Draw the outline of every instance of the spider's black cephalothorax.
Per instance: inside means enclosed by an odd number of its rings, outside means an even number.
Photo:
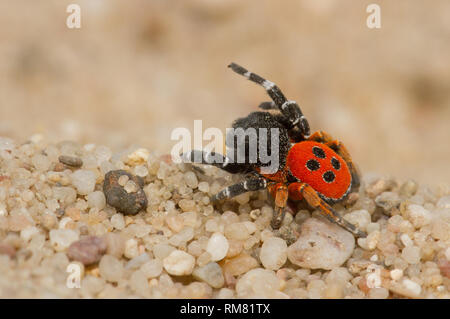
[[[252,112],[246,117],[235,120],[232,125],[233,131],[230,132],[233,134],[228,134],[226,143],[228,148],[227,155],[233,159],[237,159],[239,151],[246,156],[242,165],[247,167],[249,171],[253,170],[257,167],[265,167],[269,164],[261,160],[263,150],[269,154],[278,157],[279,168],[284,167],[286,163],[286,157],[290,147],[290,143],[288,131],[284,125],[277,120],[275,116],[268,112]],[[253,142],[248,134],[241,134],[235,129],[242,129],[241,133],[245,132],[249,129],[253,129],[256,134],[256,138]],[[250,152],[251,143],[255,143],[256,151],[254,159],[250,158],[251,150]],[[277,129],[276,132],[279,136],[272,136],[273,129]]]

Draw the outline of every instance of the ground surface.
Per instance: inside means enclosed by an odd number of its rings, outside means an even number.
[[[346,204],[334,206],[347,219],[369,234],[367,238],[355,240],[351,234],[301,206],[296,209],[296,216],[288,214],[280,230],[271,229],[272,204],[265,191],[245,194],[216,206],[211,205],[209,197],[238,178],[212,167],[202,166],[202,172],[187,164],[171,164],[170,157],[154,155],[145,149],[131,148],[120,153],[113,153],[105,146],[67,142],[49,144],[36,134],[24,144],[5,138],[0,138],[0,273],[0,297],[64,297],[109,298],[124,297],[173,298],[450,298],[450,193],[448,185],[431,188],[409,181],[401,182],[375,176],[366,176],[360,192],[351,195]],[[134,216],[125,216],[107,204],[103,185],[106,172],[119,169],[124,170],[133,175],[108,180],[124,190],[124,196],[135,196],[143,185],[148,207]],[[74,282],[77,268],[80,272],[80,288],[69,288]]]

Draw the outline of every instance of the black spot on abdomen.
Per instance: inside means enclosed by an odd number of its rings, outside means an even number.
[[[317,160],[313,159],[311,159],[306,162],[306,166],[309,171],[315,171],[319,169],[320,168],[320,164]]]
[[[341,164],[339,160],[334,157],[331,159],[331,163],[334,169],[339,170],[341,166]]]
[[[313,154],[318,158],[323,159],[327,156],[326,155],[323,149],[317,146],[315,146],[312,148]]]
[[[332,183],[335,179],[335,174],[331,171],[326,171],[322,176],[324,181],[327,183]]]

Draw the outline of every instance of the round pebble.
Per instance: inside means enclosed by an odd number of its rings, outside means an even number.
[[[110,255],[104,255],[101,259],[99,265],[99,270],[100,274],[106,281],[113,282],[117,282],[122,279],[122,278],[124,274],[124,268],[122,262],[115,257]]]
[[[98,262],[106,251],[107,247],[106,241],[104,239],[94,236],[89,236],[72,243],[69,247],[67,251],[67,256],[72,260],[78,261],[86,265],[90,265]]]
[[[175,250],[168,255],[163,261],[164,268],[169,274],[177,276],[190,275],[194,269],[195,263],[195,258],[187,253],[183,251],[179,250]]]
[[[208,242],[206,250],[211,256],[211,260],[216,261],[222,260],[227,254],[229,247],[229,245],[228,241],[225,236],[218,232],[215,232],[210,238]]]
[[[420,248],[416,246],[410,245],[408,246],[406,246],[402,251],[402,258],[407,262],[410,264],[416,264],[420,262],[421,255],[420,254]]]
[[[83,164],[83,163],[82,159],[78,157],[65,155],[61,155],[58,159],[60,163],[64,164],[68,166],[78,168],[82,166]]]
[[[83,195],[87,195],[92,192],[93,192],[95,187],[96,181],[96,176],[94,172],[90,170],[78,170],[71,174],[71,176],[72,184],[75,186],[79,194]]]
[[[310,218],[303,223],[301,227],[301,234],[297,241],[288,248],[288,257],[291,262],[301,267],[316,269],[332,269],[340,266],[350,257],[353,252],[355,241],[353,235],[340,227],[327,221],[319,220],[315,218]]]
[[[236,292],[238,298],[276,298],[277,296],[281,296],[281,294],[278,294],[280,286],[280,282],[278,278],[273,271],[258,268],[249,271],[244,275],[240,278],[236,284]]]
[[[88,194],[87,199],[87,200],[89,207],[91,207],[96,208],[100,210],[106,207],[106,199],[103,192],[99,191],[95,191],[93,192]]]
[[[111,171],[106,174],[103,187],[103,191],[105,195],[107,203],[116,208],[120,212],[127,215],[134,215],[147,207],[147,198],[142,188],[144,184],[142,178],[134,176],[123,170],[114,170],[116,171]],[[130,181],[125,184],[125,186],[119,185],[118,181],[121,176],[126,176],[131,180],[133,185],[125,189]]]
[[[161,260],[157,259],[152,259],[143,264],[140,269],[147,278],[153,278],[158,277],[161,273],[163,269],[163,264]]]
[[[50,240],[50,241],[56,251],[63,251],[67,249],[71,244],[79,239],[79,233],[73,230],[69,229],[54,229],[49,232]]]
[[[221,288],[224,284],[224,278],[221,267],[216,263],[215,262],[211,262],[201,267],[197,268],[193,271],[193,277],[197,279],[205,282],[209,284],[211,287],[216,288]]]
[[[260,251],[260,259],[263,265],[266,269],[273,270],[278,270],[283,266],[287,259],[287,246],[286,241],[282,239],[277,237],[271,237],[266,240],[263,244]]]

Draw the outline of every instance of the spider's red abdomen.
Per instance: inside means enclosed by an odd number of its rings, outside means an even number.
[[[347,193],[351,185],[351,174],[346,163],[337,153],[327,146],[321,143],[310,141],[303,141],[292,146],[287,157],[287,164],[292,174],[302,182],[307,183],[319,193],[332,200],[338,200],[343,198]]]

